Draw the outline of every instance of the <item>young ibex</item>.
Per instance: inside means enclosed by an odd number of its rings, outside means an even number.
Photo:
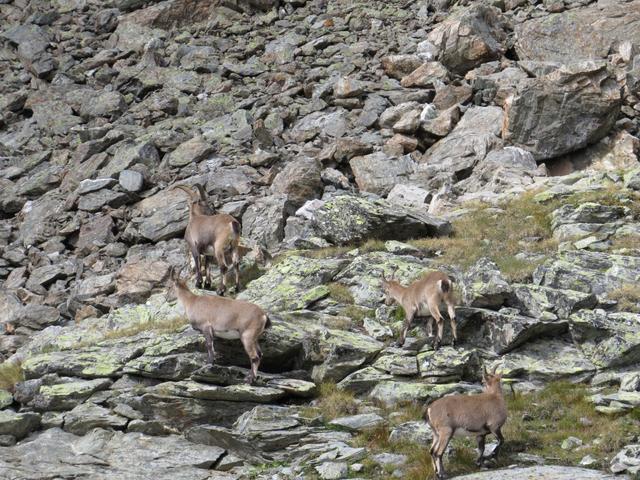
[[[446,396],[435,401],[428,406],[425,413],[425,418],[433,432],[433,439],[430,451],[434,470],[439,479],[445,478],[442,457],[453,435],[476,435],[478,450],[477,465],[481,467],[483,460],[490,458],[496,458],[504,440],[501,429],[507,418],[507,410],[501,386],[501,375],[495,374],[495,368],[490,375],[484,369],[483,380],[485,387],[483,393],[474,395],[456,395]],[[490,433],[495,434],[498,440],[497,445],[489,457],[484,457],[485,437]]]
[[[382,285],[385,295],[385,304],[390,305],[395,301],[404,308],[405,319],[400,336],[397,343],[400,347],[404,344],[408,330],[415,316],[430,314],[432,318],[428,322],[428,334],[432,335],[432,321],[435,320],[438,330],[434,342],[434,349],[438,350],[443,336],[443,318],[438,307],[442,301],[446,304],[453,334],[453,346],[457,341],[457,328],[454,307],[454,297],[452,289],[452,282],[446,274],[438,271],[434,271],[427,274],[407,287],[403,286],[392,278],[388,279],[382,273]]]
[[[251,370],[246,379],[247,383],[253,383],[256,379],[262,356],[258,341],[264,330],[271,327],[271,322],[267,314],[258,306],[249,302],[210,295],[197,295],[191,292],[184,280],[180,278],[179,273],[172,270],[170,274],[170,281],[169,290],[173,293],[184,308],[188,319],[192,327],[202,333],[205,338],[209,363],[213,365],[215,357],[214,342],[214,337],[229,339],[240,339],[250,361]]]
[[[239,268],[240,262],[240,255],[238,248],[240,237],[240,224],[233,216],[226,214],[209,215],[210,211],[206,203],[206,193],[201,185],[196,185],[197,192],[184,185],[176,185],[171,189],[181,189],[189,195],[190,199],[189,220],[185,232],[185,240],[195,263],[196,279],[196,286],[202,289],[203,281],[201,266],[204,262],[205,278],[204,288],[211,288],[209,261],[210,254],[214,256],[221,272],[221,276],[217,293],[222,296],[226,289],[226,275],[229,268],[233,268],[235,275],[235,291],[238,292],[240,288]]]

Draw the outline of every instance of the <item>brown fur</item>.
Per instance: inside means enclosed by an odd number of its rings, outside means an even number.
[[[209,362],[213,365],[215,357],[214,344],[214,337],[219,336],[224,337],[225,333],[237,333],[249,358],[251,366],[251,371],[247,378],[248,383],[255,381],[262,356],[258,341],[263,331],[271,326],[271,321],[265,312],[258,306],[249,302],[210,295],[197,295],[192,293],[184,281],[172,273],[172,286],[179,301],[183,306],[190,323],[193,328],[201,332],[205,337]]]
[[[484,459],[485,436],[492,432],[498,439],[498,444],[491,455],[491,459],[497,457],[498,452],[504,441],[501,429],[507,418],[507,411],[501,385],[501,375],[489,374],[485,371],[483,378],[485,385],[484,393],[474,395],[456,395],[448,396],[438,399],[427,407],[425,414],[426,419],[433,431],[434,436],[430,451],[434,470],[438,478],[444,478],[445,474],[442,462],[442,457],[451,439],[456,433],[466,435],[475,435],[478,443],[478,456],[476,462],[480,467]]]
[[[394,280],[383,278],[382,286],[386,296],[385,303],[390,304],[394,301],[403,307],[406,317],[398,343],[400,345],[404,344],[408,330],[415,316],[424,314],[428,311],[432,318],[428,323],[428,334],[432,335],[432,319],[436,322],[438,331],[434,341],[434,349],[438,349],[443,337],[443,319],[438,306],[443,302],[447,305],[453,336],[454,346],[457,341],[457,327],[455,319],[455,307],[452,283],[447,275],[438,271],[428,273],[418,280],[406,287]]]
[[[211,287],[210,269],[209,268],[210,256],[214,257],[221,271],[220,283],[216,293],[223,295],[226,290],[226,274],[230,267],[234,270],[235,278],[235,291],[238,292],[240,288],[239,270],[240,256],[238,249],[240,238],[240,224],[235,218],[227,214],[221,214],[209,215],[210,211],[205,201],[203,188],[198,186],[198,194],[186,186],[180,185],[173,187],[185,191],[191,198],[189,213],[189,221],[186,228],[184,237],[195,264],[196,278],[196,284],[200,289],[203,285],[202,260],[204,264],[205,276],[204,287]]]

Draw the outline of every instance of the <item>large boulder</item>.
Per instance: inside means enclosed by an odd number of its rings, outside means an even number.
[[[428,36],[428,40],[439,49],[439,60],[448,68],[458,74],[464,74],[469,70],[485,62],[498,59],[505,53],[508,26],[500,11],[496,8],[482,4],[478,4],[456,11],[448,18],[434,28]]]
[[[523,81],[519,84],[514,95],[506,101],[502,137],[507,142],[531,152],[537,161],[553,158],[585,147],[605,137],[616,121],[621,105],[621,90],[614,77],[603,62],[585,62],[561,67],[548,75]]]
[[[242,231],[243,235],[261,243],[271,250],[277,248],[284,237],[285,220],[289,209],[288,199],[286,195],[279,194],[260,198],[248,207],[242,218]]]
[[[573,340],[578,344],[583,352],[592,362],[600,367],[624,366],[637,363],[640,358],[640,314],[626,313],[607,313],[602,310],[582,310],[570,316],[570,329]]]
[[[640,22],[640,1],[613,0],[595,2],[588,6],[531,19],[515,25],[516,41],[515,48],[520,59],[566,63],[584,60],[593,60],[606,58],[612,48],[616,43],[628,40],[633,43],[640,44],[640,31],[637,26]],[[565,41],[568,37],[572,41]]]
[[[88,476],[95,478],[115,478],[141,480],[153,469],[156,480],[189,480],[210,478],[210,474],[207,470],[218,462],[225,452],[222,448],[194,444],[177,435],[151,437],[138,433],[127,433],[96,429],[82,438],[57,428],[51,428],[34,436],[32,441],[21,443],[13,447],[3,449],[3,454],[0,460],[0,471],[10,471],[16,480],[26,480],[30,478],[52,476],[60,478],[70,478]],[[69,452],[74,452],[75,461],[69,462]],[[219,472],[221,479],[225,478],[223,473]],[[41,460],[34,462],[34,457]]]
[[[491,106],[487,107],[470,107],[451,133],[436,143],[424,154],[416,171],[411,177],[411,182],[420,185],[427,189],[439,188],[443,182],[457,182],[466,178],[471,174],[476,165],[486,157],[489,152],[502,147],[503,143],[500,137],[500,129],[503,119],[503,110],[499,107]]]
[[[342,195],[327,201],[324,205],[314,212],[313,226],[319,236],[335,244],[341,245],[360,242],[370,238],[403,240],[413,238],[448,235],[452,229],[449,222],[432,216],[421,211],[398,207],[384,200],[370,200],[363,197],[351,195]]]
[[[396,184],[405,183],[409,176],[415,170],[415,164],[411,157],[407,155],[400,157],[391,157],[382,152],[376,152],[371,154],[352,158],[349,163],[354,174],[355,180],[360,191],[370,192],[383,196],[387,195]]]
[[[271,190],[276,194],[286,195],[291,208],[296,209],[301,206],[308,200],[321,197],[323,187],[321,176],[322,165],[317,159],[303,157],[288,163],[283,170],[276,175],[271,186]]]

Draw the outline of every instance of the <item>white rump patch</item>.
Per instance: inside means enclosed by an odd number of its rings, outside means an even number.
[[[214,334],[216,337],[231,340],[240,338],[240,332],[236,330],[214,330]]]

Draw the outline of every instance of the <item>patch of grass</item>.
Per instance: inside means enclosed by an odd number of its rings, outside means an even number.
[[[303,416],[312,417],[316,414],[320,414],[326,423],[338,417],[357,414],[359,405],[353,393],[345,390],[339,390],[334,382],[327,382],[320,385],[318,391],[318,397],[315,402],[314,406],[302,411]]]
[[[617,301],[617,310],[623,312],[640,313],[640,284],[625,284],[620,287],[608,293],[607,296],[609,299]]]
[[[456,264],[466,269],[482,257],[487,257],[494,261],[505,275],[510,279],[520,281],[529,277],[533,271],[544,258],[544,254],[556,249],[556,243],[552,238],[550,215],[556,205],[542,204],[534,200],[534,193],[526,193],[516,199],[503,203],[497,208],[482,204],[475,204],[467,206],[471,210],[467,214],[453,222],[453,235],[449,237],[414,240],[409,243],[419,248],[440,253],[436,260],[439,264]],[[515,256],[523,253],[538,257],[532,260]]]
[[[625,445],[631,442],[640,427],[640,422],[636,419],[637,411],[615,417],[599,414],[592,403],[588,401],[589,392],[586,386],[573,384],[566,382],[555,382],[550,384],[541,391],[526,395],[517,395],[515,399],[508,395],[509,418],[503,432],[506,438],[504,463],[508,463],[509,456],[520,451],[541,456],[561,465],[577,465],[585,455],[591,455],[598,460],[596,467],[603,469],[607,467],[611,458]],[[571,435],[580,438],[584,445],[576,450],[564,450],[560,448],[562,441]]]
[[[370,239],[358,247],[359,251],[362,253],[367,253],[379,251],[385,251],[385,241],[376,239]]]
[[[629,250],[640,253],[640,236],[636,235],[623,235],[625,236],[613,237],[611,244],[611,250],[620,250],[622,249]]]
[[[354,299],[349,289],[346,285],[337,282],[333,282],[326,285],[329,290],[329,297],[337,302],[350,305],[354,304]]]
[[[172,333],[177,331],[188,324],[186,317],[178,316],[160,319],[154,319],[150,322],[138,323],[126,328],[108,331],[104,335],[103,339],[113,339],[117,338],[130,337],[145,331],[152,331],[161,334]]]
[[[374,317],[375,315],[374,311],[368,308],[356,305],[349,305],[344,308],[342,312],[345,316],[349,317],[352,321],[352,325],[362,326],[363,323],[366,317]]]
[[[16,362],[6,361],[0,364],[0,389],[9,390],[7,391],[13,392],[15,384],[24,380],[24,374],[20,363]]]
[[[599,414],[592,403],[588,401],[589,391],[585,385],[577,385],[566,382],[553,382],[538,392],[513,395],[505,388],[509,417],[502,431],[506,441],[494,468],[507,466],[518,462],[516,455],[521,452],[541,456],[549,463],[560,465],[577,466],[584,455],[591,455],[598,460],[594,468],[606,469],[612,457],[625,445],[632,442],[640,426],[640,407],[626,414],[612,417]],[[406,442],[393,443],[389,441],[390,426],[384,425],[374,430],[360,433],[352,440],[355,446],[367,447],[371,454],[386,452],[405,454],[408,458],[403,478],[410,480],[429,480],[434,478],[428,447]],[[451,453],[444,458],[445,469],[449,477],[479,471],[475,464],[476,450],[475,437],[454,437],[450,443]],[[412,420],[421,412],[421,407],[408,405],[404,414],[394,416],[394,423]],[[562,450],[559,445],[570,435],[580,438],[584,445],[574,450]],[[380,478],[381,470],[372,462],[367,462],[365,472],[369,478]],[[487,443],[495,440],[494,436],[488,435]]]

